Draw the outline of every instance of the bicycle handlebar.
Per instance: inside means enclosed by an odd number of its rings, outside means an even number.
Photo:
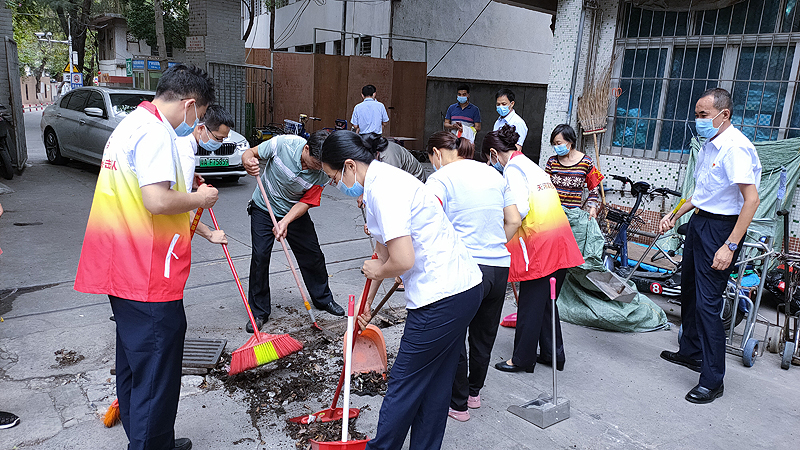
[[[662,188],[656,188],[651,191],[653,193],[664,195],[671,195],[679,198],[683,195],[679,192],[668,188],[660,187]]]

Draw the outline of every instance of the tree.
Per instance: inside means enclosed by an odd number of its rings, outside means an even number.
[[[36,93],[42,92],[40,83],[42,75],[49,75],[54,77],[59,74],[68,61],[67,54],[67,46],[60,44],[49,44],[38,40],[34,33],[46,31],[55,30],[52,40],[65,40],[67,36],[61,34],[57,28],[57,21],[54,14],[48,15],[46,10],[42,10],[40,3],[28,0],[23,2],[6,3],[7,7],[13,11],[13,35],[18,47],[18,54],[20,65],[30,70],[36,81]]]
[[[163,12],[164,40],[167,48],[185,48],[185,43],[188,32],[189,13],[188,0],[160,0]],[[153,0],[129,0],[127,18],[129,32],[136,38],[145,40],[149,46],[157,48],[158,43],[154,18],[155,5]],[[158,55],[163,58],[167,55]]]

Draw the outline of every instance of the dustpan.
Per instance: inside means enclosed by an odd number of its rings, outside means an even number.
[[[345,412],[349,410],[350,394],[350,378],[353,348],[353,344],[354,314],[354,295],[351,295],[348,304],[348,324],[347,333],[345,339],[345,367],[342,373],[345,373],[344,388],[344,407]],[[342,417],[342,424],[341,441],[327,442],[319,442],[310,440],[312,450],[337,450],[341,449],[350,450],[361,450],[365,449],[368,440],[348,440],[349,415],[348,417]]]
[[[586,276],[592,283],[612,300],[626,303],[630,303],[638,295],[638,291],[634,290],[627,284],[623,278],[612,272],[599,272],[595,271],[587,274]]]
[[[388,365],[386,346],[382,331],[375,325],[369,324],[357,337],[354,345],[351,366],[351,373],[367,373],[372,372],[385,373]]]

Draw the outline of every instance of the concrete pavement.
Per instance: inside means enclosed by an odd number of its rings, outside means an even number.
[[[22,418],[20,426],[0,432],[0,449],[123,449],[127,442],[121,425],[107,430],[98,418],[114,398],[114,329],[107,298],[75,292],[72,287],[98,169],[76,162],[60,167],[47,164],[38,128],[39,112],[25,113],[30,167],[12,181],[1,181],[14,192],[0,195],[5,212],[0,222],[0,317],[0,409],[15,412]],[[551,371],[542,365],[532,374],[506,374],[490,368],[480,410],[471,410],[472,419],[464,424],[449,419],[443,449],[669,449],[796,448],[800,415],[800,367],[781,371],[779,355],[765,353],[752,368],[744,368],[741,359],[728,354],[725,396],[709,405],[692,405],[682,398],[697,383],[697,374],[659,359],[662,349],[676,349],[677,329],[641,334],[620,334],[563,324],[567,356],[566,371],[559,373],[559,394],[572,402],[571,418],[543,431],[506,411],[507,405],[523,403],[551,389]],[[285,417],[319,409],[331,399],[336,377],[318,382],[326,386],[304,401],[285,402],[283,415],[274,405],[262,404],[255,412],[248,391],[227,389],[217,378],[186,377],[176,424],[176,435],[193,439],[195,449],[294,449],[295,443],[284,430]],[[187,337],[226,338],[229,352],[243,344],[249,336],[242,331],[246,317],[220,248],[196,238],[193,248],[193,263],[185,298],[189,326]],[[333,189],[325,189],[322,206],[311,211],[327,261],[331,286],[338,303],[344,304],[348,294],[359,294],[364,284],[359,268],[371,249],[361,229],[363,221],[353,201]],[[275,312],[266,329],[308,337],[307,351],[291,360],[296,364],[314,358],[333,375],[338,356],[311,351],[306,319],[294,281],[279,246],[275,246],[271,271]],[[238,272],[246,284],[250,250],[249,220],[244,208],[256,184],[250,177],[233,184],[218,184],[221,198],[214,210],[230,241],[229,247]],[[369,406],[358,420],[358,430],[374,436],[381,397],[354,396],[352,407]],[[500,328],[491,364],[509,358],[513,345],[513,330]],[[403,325],[383,329],[390,355],[396,353]],[[85,358],[73,365],[59,364],[53,352],[70,349]],[[344,321],[319,312],[322,324],[333,331],[343,330]],[[673,321],[679,318],[679,307],[661,302]],[[389,305],[402,312],[402,294],[394,294]],[[514,311],[513,297],[507,299],[504,314]],[[258,373],[269,376],[271,366]],[[290,373],[282,367],[275,375]]]

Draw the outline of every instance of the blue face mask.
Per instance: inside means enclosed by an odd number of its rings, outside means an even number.
[[[206,135],[208,138],[208,140],[203,142],[202,137],[200,141],[201,146],[208,150],[213,152],[217,150],[221,147],[222,143],[217,141],[210,136],[210,132],[206,127],[205,129]]]
[[[510,113],[510,109],[508,105],[500,105],[496,107],[497,112],[501,117],[505,117],[506,116]]]
[[[457,96],[457,100],[459,104],[463,104],[467,102],[467,97],[465,96]]]
[[[336,186],[342,193],[348,196],[356,198],[362,195],[364,191],[364,187],[359,183],[357,179],[354,181],[354,185],[351,187],[346,186],[343,180],[344,173],[342,170],[342,179],[340,179]]]
[[[491,163],[492,156],[490,153],[489,160],[489,161],[493,168],[494,168],[501,174],[503,174],[504,168],[504,166],[499,162],[499,158],[495,163]]]
[[[560,145],[553,146],[555,151],[558,156],[566,156],[569,152],[570,151],[568,147],[564,144]]]
[[[721,110],[714,118],[697,118],[695,122],[696,128],[698,135],[707,139],[713,138],[719,131],[719,127],[714,127],[713,122],[722,112]]]
[[[195,128],[199,122],[199,120],[197,117],[196,103],[194,103],[195,113],[196,118],[192,126],[186,123],[187,113],[185,110],[184,120],[178,126],[175,130],[176,135],[180,137],[185,137],[192,133]]]

